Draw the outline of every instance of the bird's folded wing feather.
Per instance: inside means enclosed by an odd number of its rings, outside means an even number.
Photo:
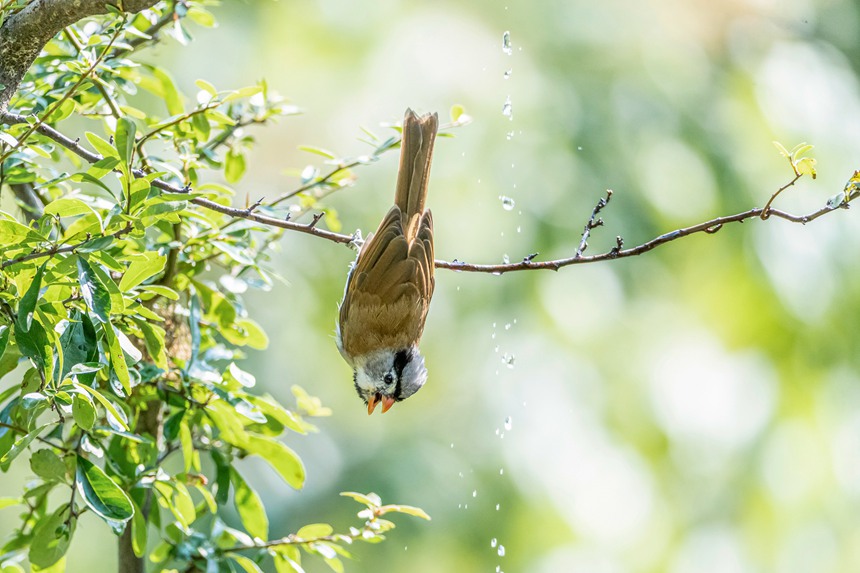
[[[432,216],[428,209],[421,217],[415,239],[410,243],[404,235],[402,212],[394,205],[389,211],[372,238],[364,245],[349,279],[339,315],[341,340],[346,354],[359,356],[384,348],[405,348],[419,341],[435,283],[433,272]]]

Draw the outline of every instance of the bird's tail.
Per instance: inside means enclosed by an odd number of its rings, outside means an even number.
[[[423,213],[425,206],[433,148],[438,126],[438,117],[436,113],[418,116],[411,109],[407,109],[403,124],[400,162],[396,187],[395,202],[403,214],[406,228],[412,227],[415,219]]]

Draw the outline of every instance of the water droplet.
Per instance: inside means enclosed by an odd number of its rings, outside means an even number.
[[[496,538],[492,538],[490,544],[492,548],[495,548],[497,546],[498,542]]]
[[[510,131],[506,133],[506,138],[507,140],[511,140],[512,139],[514,135],[514,131]]]
[[[504,468],[500,468],[499,473],[499,475],[504,475]]]
[[[450,448],[452,449],[454,448],[454,444],[453,441],[450,445]]]
[[[519,233],[521,233],[521,226],[517,226],[516,232]],[[459,287],[458,288],[459,290]]]
[[[503,256],[503,264],[508,264],[510,263],[510,259],[508,255],[508,254],[505,253]]]
[[[505,54],[510,55],[512,54],[512,48],[510,31],[505,31],[503,34],[502,45],[502,49]]]
[[[503,105],[502,112],[503,116],[508,117],[509,120],[512,120],[512,104],[511,100],[510,95],[508,95]]]
[[[500,557],[506,556],[505,555],[505,548],[503,545],[499,544],[497,552]]]
[[[502,357],[502,361],[509,369],[513,369],[514,367],[515,360],[515,356],[512,354],[504,353]]]
[[[407,551],[408,550],[408,546],[404,546],[404,551]]]
[[[510,78],[512,74],[512,69],[509,69],[505,71],[503,76],[506,80]]]
[[[512,428],[512,419],[509,415],[505,420],[504,424],[505,430],[510,431]]]
[[[464,504],[464,509],[468,509],[468,504]]]
[[[500,510],[500,504],[496,504],[495,508],[497,512],[498,511]]]
[[[578,146],[577,149],[577,150],[582,151],[583,149],[583,147],[582,146]]]
[[[460,478],[463,478],[464,476],[463,472],[459,472],[459,474],[458,474]]]
[[[506,323],[505,328],[505,330],[510,330],[512,325],[510,324],[512,323]]]
[[[499,347],[500,349],[499,345],[496,345],[494,348],[494,352],[497,353],[499,352]]]
[[[473,498],[476,498],[477,496],[477,490],[473,490],[472,495]]]
[[[513,198],[506,196],[499,196],[500,201],[501,200],[503,208],[507,211],[513,210],[515,206],[515,202]]]
[[[496,573],[502,573],[500,565],[497,565],[496,570],[495,568]]]
[[[496,428],[495,433],[497,436],[500,435],[500,429],[498,428]]]

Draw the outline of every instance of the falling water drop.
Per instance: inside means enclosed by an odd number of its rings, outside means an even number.
[[[510,95],[508,95],[503,105],[502,112],[503,116],[507,117],[510,120],[512,120],[512,104],[511,100]]]
[[[499,544],[497,552],[500,557],[506,556],[505,555],[505,548],[503,545]]]
[[[504,475],[504,468],[500,468],[499,473],[499,475]]]
[[[497,503],[495,507],[496,511],[499,511],[500,509],[500,504]]]
[[[498,542],[496,538],[492,538],[490,543],[491,547],[491,548],[495,548],[497,546]]]
[[[506,431],[510,431],[512,427],[512,418],[509,416],[505,418],[504,427]]]
[[[502,357],[502,362],[510,369],[514,369],[515,357],[513,354],[505,353],[504,353]]]
[[[502,45],[502,49],[505,54],[511,55],[513,51],[512,48],[510,31],[505,31],[503,34]]]
[[[507,140],[511,140],[512,139],[514,135],[514,131],[510,131],[506,133],[506,138]]]
[[[472,495],[473,498],[476,498],[477,496],[477,490],[473,490]]]
[[[500,201],[501,200],[503,208],[507,211],[513,210],[515,206],[515,202],[513,198],[506,196],[499,196]]]
[[[506,323],[505,326],[505,330],[510,330],[511,326],[512,326],[511,323]]]
[[[510,259],[507,253],[506,252],[503,256],[503,264],[507,264],[506,265],[510,263]]]
[[[506,80],[510,78],[512,74],[512,69],[509,69],[505,71],[503,76]]]

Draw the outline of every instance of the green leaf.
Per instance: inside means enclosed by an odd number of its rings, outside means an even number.
[[[73,386],[81,391],[85,391],[101,403],[110,414],[116,424],[121,427],[122,430],[129,431],[130,429],[127,423],[126,416],[118,409],[98,391],[90,387],[74,381]]]
[[[258,455],[268,462],[293,489],[302,489],[305,477],[305,469],[298,455],[283,443],[266,437],[248,433],[246,449],[249,453]]]
[[[10,330],[8,325],[0,325],[0,359],[4,355],[10,336]]]
[[[815,167],[817,161],[813,158],[809,157],[805,157],[800,159],[795,162],[795,167],[798,174],[811,176],[814,179],[818,176]]]
[[[272,553],[275,567],[277,573],[304,573],[304,571],[297,560],[287,556],[285,551],[278,550]]]
[[[202,79],[195,80],[195,85],[202,90],[206,91],[208,93],[213,97],[217,95],[217,91],[213,85],[207,81]]]
[[[169,73],[162,68],[157,67],[153,69],[153,74],[160,82],[163,93],[163,99],[167,107],[169,115],[180,115],[184,113],[184,109],[181,95],[177,88],[173,79]]]
[[[13,506],[19,505],[23,503],[21,498],[4,497],[0,497],[0,509]]]
[[[125,292],[139,285],[146,280],[159,273],[164,269],[166,262],[166,257],[155,252],[147,252],[140,255],[135,256],[122,278],[119,284],[119,290]]]
[[[85,137],[98,153],[105,157],[115,157],[119,160],[119,156],[116,149],[107,141],[92,132],[86,132]]]
[[[63,557],[68,549],[76,527],[76,519],[71,513],[71,507],[66,503],[49,516],[43,517],[36,525],[33,531],[33,538],[30,544],[28,556],[31,563],[37,567],[43,569],[55,564]]]
[[[86,394],[77,394],[73,397],[72,406],[72,413],[75,421],[78,426],[86,431],[90,431],[93,427],[95,420],[95,409],[93,403]]]
[[[27,290],[21,298],[17,310],[17,320],[16,327],[22,331],[27,332],[31,326],[33,315],[39,296],[44,270],[44,265],[39,267]]]
[[[131,539],[133,552],[138,557],[143,557],[146,551],[147,533],[147,524],[142,512],[133,499],[132,501],[134,512],[131,524],[132,532]]]
[[[63,360],[62,370],[57,362],[57,380],[63,380],[75,365],[96,361],[98,354],[97,341],[94,327],[88,315],[76,309],[69,314],[69,322],[66,328],[59,337]]]
[[[227,182],[232,184],[238,182],[244,174],[246,169],[246,162],[244,154],[242,152],[232,148],[226,155],[224,160],[225,170],[224,175]]]
[[[268,344],[268,338],[257,322],[247,318],[243,318],[225,328],[221,333],[229,342],[238,345],[245,345],[257,350],[263,350],[267,348]]]
[[[296,532],[296,536],[303,539],[309,539],[327,536],[333,534],[333,529],[331,525],[324,523],[316,523],[303,526]]]
[[[78,490],[91,510],[104,519],[124,522],[130,519],[134,512],[131,501],[125,492],[100,468],[82,456],[78,455],[76,478]]]
[[[164,339],[165,335],[164,329],[158,326],[142,320],[134,319],[135,324],[139,327],[144,336],[144,340],[147,352],[155,365],[162,370],[167,370],[169,366],[166,355]]]
[[[53,424],[51,423],[47,423],[17,438],[10,449],[0,458],[0,465],[6,466],[28,447],[33,440],[47,427]]]
[[[235,468],[231,468],[231,480],[234,490],[234,505],[246,530],[251,536],[265,540],[268,539],[268,520],[263,503],[256,491],[245,481]]]
[[[393,512],[407,514],[427,520],[431,520],[430,516],[422,509],[417,507],[406,505],[387,505],[380,507],[378,511],[379,515],[383,515],[386,513]]]
[[[235,553],[227,553],[226,555],[247,573],[263,573],[262,569],[251,559],[242,555]]]
[[[101,324],[108,324],[111,311],[111,302],[110,295],[106,288],[95,273],[89,263],[82,257],[78,257],[77,262],[79,283],[81,288],[81,294],[85,302],[92,312],[91,316],[98,320]]]
[[[60,480],[66,475],[66,468],[65,464],[55,452],[49,449],[42,449],[33,453],[30,458],[30,465],[32,472],[46,480]]]
[[[135,142],[136,124],[125,117],[120,117],[117,121],[116,131],[114,141],[117,152],[120,159],[126,166],[130,165],[133,157]]]
[[[62,217],[67,217],[85,214],[96,214],[93,209],[87,202],[75,197],[62,197],[53,201],[46,206],[44,210],[45,213],[52,214]]]
[[[304,151],[325,157],[329,159],[335,159],[338,157],[333,152],[317,147],[306,145],[302,145],[298,146],[298,150]]]
[[[127,395],[131,393],[131,387],[129,370],[118,334],[113,325],[109,323],[103,325],[103,331],[110,355],[110,363],[114,373],[122,386]]]
[[[361,503],[369,507],[379,507],[381,504],[381,500],[377,494],[373,493],[363,494],[356,492],[351,492],[341,492],[340,495],[345,497],[349,497],[360,503]]]

